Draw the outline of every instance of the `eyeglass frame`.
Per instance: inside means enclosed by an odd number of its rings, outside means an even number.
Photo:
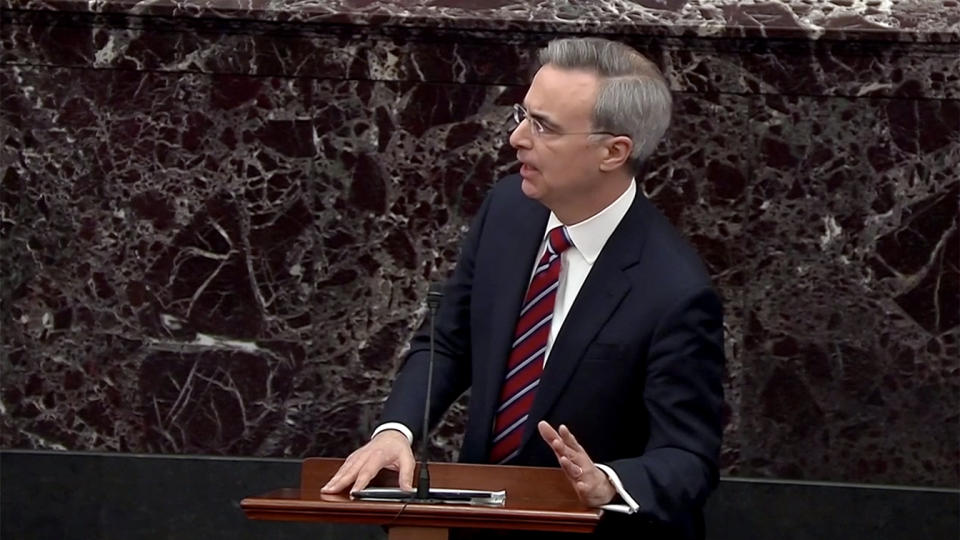
[[[531,115],[523,105],[519,103],[513,104],[513,111],[511,115],[511,120],[515,123],[514,130],[525,120],[529,120],[531,127],[531,132],[535,137],[539,138],[545,135],[552,136],[583,135],[592,135],[629,136],[625,134],[618,134],[613,132],[605,131],[571,132],[563,132],[547,127],[539,120],[535,117]]]

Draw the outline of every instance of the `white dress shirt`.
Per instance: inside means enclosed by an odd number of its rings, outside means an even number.
[[[551,326],[546,348],[544,364],[546,366],[554,342],[581,288],[606,242],[620,223],[635,199],[637,190],[635,182],[631,181],[626,191],[610,205],[588,219],[566,227],[572,245],[560,255],[562,263]],[[624,488],[617,474],[608,465],[596,464],[607,475],[625,504],[608,504],[600,507],[612,511],[626,513],[635,513],[640,507]],[[550,230],[562,224],[555,214],[551,211],[544,231],[540,249],[536,257],[534,266],[531,270],[531,277],[540,258],[546,249],[547,236]],[[391,422],[380,425],[375,431],[373,435],[388,429],[394,429],[403,433],[411,443],[413,438],[410,429],[399,423]]]

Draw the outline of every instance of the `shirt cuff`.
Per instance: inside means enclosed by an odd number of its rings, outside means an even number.
[[[413,438],[411,430],[401,423],[395,422],[387,422],[377,427],[371,436],[371,439],[383,431],[390,430],[395,430],[401,432],[407,439],[412,446]]]
[[[625,504],[611,504],[601,505],[600,508],[606,510],[619,513],[630,514],[636,513],[641,508],[625,489],[619,477],[613,469],[606,465],[600,464],[595,465],[605,473],[610,481],[614,486],[618,494]]]

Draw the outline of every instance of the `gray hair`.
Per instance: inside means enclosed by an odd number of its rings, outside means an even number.
[[[671,116],[672,100],[666,81],[655,64],[634,49],[621,43],[598,38],[566,38],[552,41],[538,53],[539,67],[549,64],[562,69],[585,70],[596,73],[601,79],[592,120],[595,130],[627,135],[632,139],[634,145],[630,160],[632,171],[637,173],[644,162],[653,152],[669,126]]]

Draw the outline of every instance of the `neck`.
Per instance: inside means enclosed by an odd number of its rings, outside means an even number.
[[[595,215],[611,204],[618,198],[625,193],[633,179],[632,175],[619,172],[601,176],[591,183],[591,189],[578,193],[566,201],[548,206],[563,224],[569,226],[579,223]]]

